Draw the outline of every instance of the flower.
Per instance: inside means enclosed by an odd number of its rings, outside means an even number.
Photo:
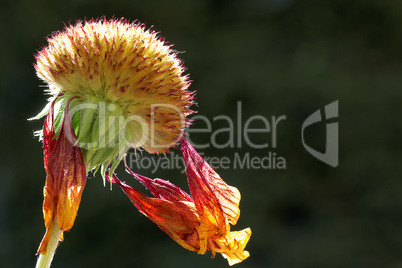
[[[106,177],[114,184],[119,185],[138,210],[154,222],[173,239],[184,248],[204,255],[209,249],[214,257],[216,252],[221,253],[228,261],[231,266],[246,259],[250,254],[244,249],[251,235],[250,227],[237,232],[230,232],[230,224],[235,225],[240,215],[239,205],[240,199],[240,193],[236,188],[226,184],[220,177],[195,150],[186,139],[181,138],[181,148],[186,166],[186,172],[192,197],[170,182],[159,179],[153,180],[135,173],[126,166],[126,170],[145,186],[156,198],[150,198],[139,191],[119,180],[114,173],[110,179],[108,172]]]
[[[125,152],[131,147],[142,148],[151,153],[166,153],[181,137],[188,122],[187,116],[193,112],[189,108],[193,103],[194,92],[187,91],[189,84],[188,76],[183,75],[184,69],[180,60],[176,57],[176,53],[151,31],[147,30],[140,24],[129,23],[123,20],[108,20],[104,19],[87,21],[68,26],[63,31],[55,33],[47,40],[49,45],[37,53],[35,68],[38,76],[49,85],[49,90],[53,97],[50,102],[61,93],[63,96],[59,98],[60,108],[55,114],[63,113],[66,102],[74,97],[69,108],[73,118],[73,124],[88,170],[101,167],[105,170],[112,162],[114,168],[120,161]],[[54,128],[59,129],[57,121]],[[41,115],[46,113],[46,109]]]
[[[52,234],[53,225],[57,222],[58,228],[62,231],[67,231],[72,228],[77,212],[86,181],[86,171],[85,166],[80,149],[71,143],[71,138],[75,138],[70,114],[67,108],[61,126],[60,134],[56,138],[53,123],[53,116],[54,102],[50,107],[43,128],[44,160],[47,175],[46,182],[44,189],[44,198],[43,211],[46,229],[46,232],[38,250],[38,254],[43,254],[46,252],[49,240]]]
[[[38,250],[39,257],[37,267],[49,267],[58,243],[63,237],[63,232],[70,230],[73,226],[86,182],[87,172],[101,170],[101,175],[111,183],[119,185],[139,210],[147,216],[184,248],[203,254],[209,249],[214,255],[218,252],[228,259],[230,265],[240,262],[250,255],[244,249],[251,235],[250,228],[237,232],[230,232],[230,224],[235,225],[239,216],[240,192],[235,188],[227,185],[219,176],[201,157],[183,136],[185,127],[189,125],[187,116],[194,112],[189,107],[193,104],[194,92],[188,91],[189,81],[180,60],[176,57],[176,53],[152,32],[144,29],[143,25],[115,19],[107,20],[105,18],[68,26],[48,38],[49,45],[37,53],[35,67],[37,75],[48,85],[51,96],[48,104],[35,119],[47,116],[41,133],[44,146],[44,162],[47,176],[44,192],[43,210],[46,232]],[[158,179],[152,180],[132,172],[126,165],[127,171],[146,186],[156,198],[150,198],[118,179],[113,172],[129,148],[144,149],[150,153],[165,154],[180,141],[192,197],[169,182]]]

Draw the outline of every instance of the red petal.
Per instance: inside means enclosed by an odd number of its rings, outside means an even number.
[[[186,167],[186,172],[188,179],[190,190],[196,207],[200,214],[208,218],[212,224],[215,224],[221,227],[225,217],[230,223],[234,224],[236,223],[240,213],[239,207],[240,198],[240,194],[237,189],[226,184],[220,177],[196,151],[186,139],[182,138],[180,143]]]
[[[50,156],[51,163],[50,164],[54,177],[53,181],[54,181],[55,190],[58,195],[57,216],[59,228],[64,231],[72,228],[77,212],[81,198],[82,193],[86,182],[86,168],[80,148],[73,144],[77,139],[73,129],[71,116],[68,110],[69,103],[68,101],[64,114],[64,118],[60,132]]]
[[[45,236],[41,243],[38,253],[43,254],[45,253],[52,226],[57,216],[57,221],[59,229],[65,231],[71,229],[75,220],[81,197],[86,181],[86,170],[81,151],[79,147],[75,147],[73,143],[76,139],[72,125],[71,116],[68,110],[68,101],[64,113],[64,117],[58,138],[54,141],[53,110],[53,103],[49,111],[43,129],[44,151],[45,157],[44,161],[47,174],[44,190],[44,198],[43,209],[45,224],[47,231]]]
[[[133,172],[132,169],[131,171],[125,162],[126,167],[126,171],[139,181],[157,198],[164,199],[170,201],[186,201],[193,202],[192,198],[185,192],[181,189],[175,185],[167,181],[160,179],[151,179]]]
[[[120,181],[114,173],[112,178],[110,178],[108,173],[106,175],[112,183],[119,185],[139,211],[145,215],[155,223],[175,241],[188,250],[197,251],[199,248],[199,242],[198,235],[195,228],[199,225],[199,219],[195,208],[192,202],[182,201],[170,201],[157,198],[150,198],[128,185]]]

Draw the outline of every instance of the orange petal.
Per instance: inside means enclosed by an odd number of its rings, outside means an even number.
[[[45,223],[47,230],[44,238],[41,243],[38,253],[43,254],[46,250],[47,245],[53,224],[56,218],[58,223],[59,229],[65,231],[71,229],[75,220],[81,197],[86,181],[86,172],[81,150],[72,143],[76,138],[73,130],[71,118],[67,105],[64,113],[64,117],[59,136],[54,141],[53,112],[53,104],[51,107],[44,124],[43,133],[45,157],[45,166],[47,174],[46,183],[44,190],[44,198],[43,211]]]
[[[73,225],[81,199],[81,197],[86,181],[86,171],[85,166],[80,148],[72,144],[77,140],[73,129],[71,116],[68,110],[68,103],[65,110],[64,119],[59,136],[56,141],[50,155],[50,161],[49,165],[54,177],[53,179],[55,188],[53,190],[57,196],[57,217],[59,228],[64,231],[71,229]]]
[[[240,192],[234,187],[227,185],[220,177],[196,151],[186,139],[182,138],[180,143],[186,167],[186,171],[189,183],[191,194],[198,212],[210,220],[212,224],[219,226],[224,225],[225,218],[232,224],[236,224],[240,214],[239,206],[240,198]]]
[[[192,202],[184,201],[170,201],[157,198],[150,198],[128,185],[122,182],[113,174],[112,183],[119,185],[139,211],[145,215],[156,224],[174,240],[183,247],[189,250],[196,251],[199,249],[199,242],[198,235],[195,228],[200,224],[194,204]]]

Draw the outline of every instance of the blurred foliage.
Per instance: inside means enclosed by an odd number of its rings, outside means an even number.
[[[401,169],[402,122],[400,118],[402,103],[402,5],[401,1],[341,0],[252,0],[166,1],[88,0],[52,1],[5,0],[1,2],[0,17],[0,131],[1,138],[0,181],[0,262],[2,267],[33,267],[36,261],[35,252],[45,231],[41,210],[45,177],[41,145],[33,135],[33,131],[41,128],[42,122],[25,120],[36,114],[46,102],[43,85],[36,77],[32,66],[35,52],[45,44],[47,35],[78,19],[106,16],[124,17],[133,20],[137,19],[159,32],[179,51],[193,82],[191,88],[197,91],[198,113],[211,119],[218,115],[226,115],[235,118],[237,114],[237,102],[241,100],[243,120],[257,114],[267,117],[287,115],[277,128],[278,143],[276,148],[254,149],[246,145],[220,149],[211,147],[201,150],[207,156],[232,156],[236,153],[262,157],[270,150],[287,159],[287,170],[261,169],[223,169],[217,170],[228,183],[239,188],[242,196],[240,221],[232,230],[252,227],[253,234],[247,248],[252,256],[237,267],[392,267],[402,267],[402,227]],[[52,267],[227,267],[226,261],[220,256],[211,259],[183,249],[137,211],[119,189],[108,190],[98,175],[88,180],[75,225],[59,248]],[[339,100],[339,120],[340,166],[332,168],[312,157],[302,146],[300,129],[303,122],[311,113],[335,100]],[[145,169],[141,174],[168,179],[186,189],[185,175],[176,170],[159,170],[154,174]],[[324,145],[325,128],[323,124],[309,132],[309,142],[317,147]],[[270,143],[271,133],[258,133],[251,136],[255,143]],[[211,137],[204,133],[193,133],[190,138],[197,143],[207,143]],[[133,185],[133,180],[120,169],[118,175]],[[228,126],[217,120],[212,126],[214,130]],[[204,128],[201,121],[193,127]]]

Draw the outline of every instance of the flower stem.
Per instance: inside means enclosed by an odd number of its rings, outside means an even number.
[[[50,237],[45,254],[40,254],[38,258],[37,263],[35,268],[49,268],[51,264],[54,255],[63,231],[58,228],[57,218],[53,224]]]

